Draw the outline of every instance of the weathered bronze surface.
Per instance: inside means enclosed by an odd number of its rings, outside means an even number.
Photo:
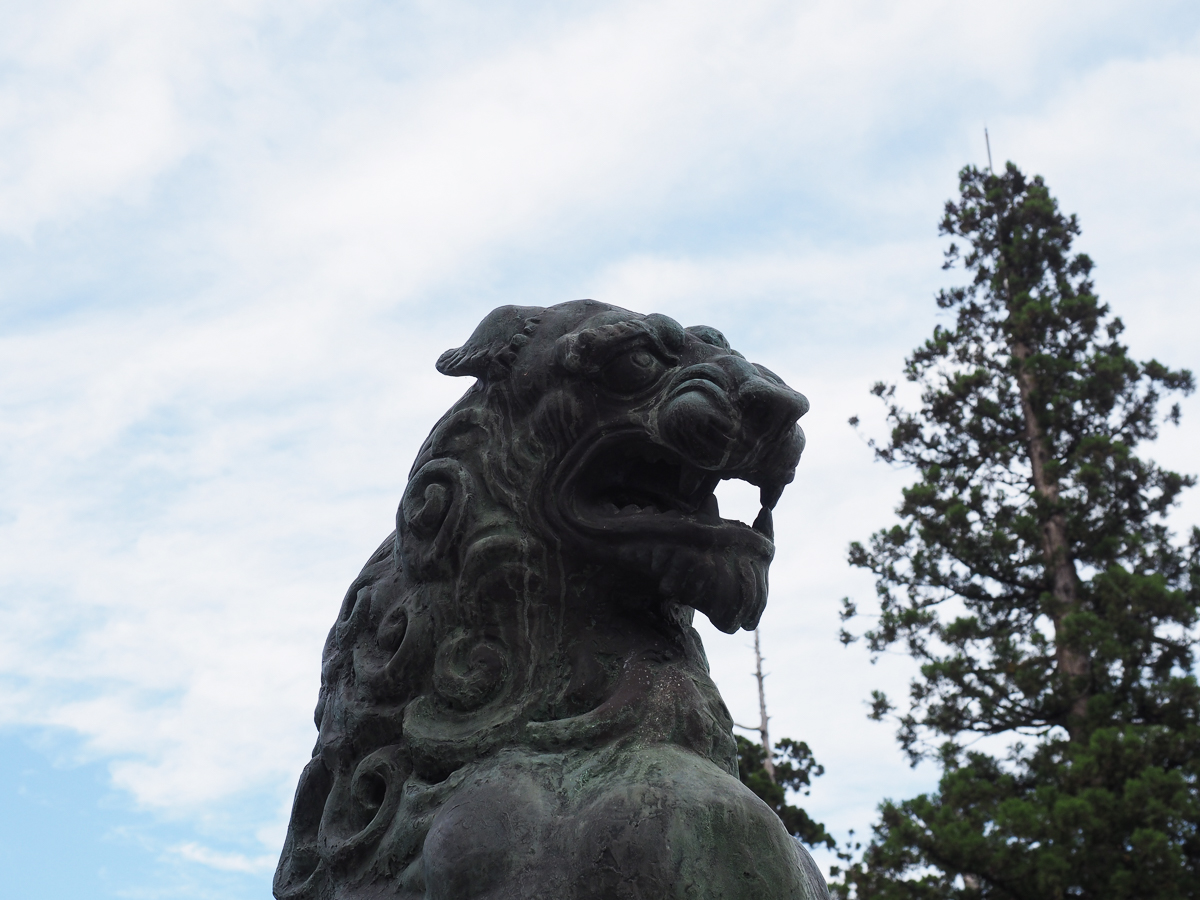
[[[664,315],[645,316],[590,300],[546,308],[503,307],[488,315],[464,346],[441,355],[438,371],[478,380],[437,424],[418,455],[397,514],[397,530],[381,544],[348,591],[324,649],[314,757],[301,776],[273,891],[279,900],[408,898],[434,900],[610,900],[827,898],[816,866],[768,808],[737,780],[731,718],[711,678],[692,616],[699,609],[723,632],[755,628],[767,600],[767,571],[774,552],[771,511],[793,474],[805,441],[797,423],[808,402],[765,368],[745,361],[712,327],[683,328]],[[713,487],[731,477],[759,486],[763,507],[753,527],[720,518]]]

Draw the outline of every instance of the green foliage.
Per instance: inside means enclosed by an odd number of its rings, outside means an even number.
[[[897,736],[912,761],[935,757],[944,769],[937,792],[884,806],[870,845],[835,890],[846,898],[1167,898],[1200,896],[1197,778],[1200,774],[1200,692],[1192,671],[1200,587],[1200,530],[1180,546],[1163,519],[1193,478],[1163,469],[1134,452],[1165,421],[1178,422],[1179,405],[1157,412],[1163,392],[1191,392],[1192,373],[1132,360],[1119,340],[1123,326],[1095,296],[1090,258],[1070,251],[1079,223],[1061,213],[1040,177],[1027,179],[1011,162],[999,176],[968,167],[960,173],[961,199],[947,204],[940,232],[965,243],[947,249],[946,269],[960,263],[973,277],[968,285],[940,292],[937,305],[955,317],[908,357],[904,376],[922,389],[918,412],[901,409],[893,386],[878,383],[872,391],[886,402],[892,433],[876,456],[917,473],[898,509],[899,523],[850,548],[850,562],[875,574],[881,615],[864,636],[873,653],[899,643],[920,665]],[[986,735],[1007,738],[1010,750],[1002,760],[965,745]],[[874,692],[871,716],[881,718],[896,708],[883,693]],[[843,620],[858,613],[847,599]]]
[[[964,763],[946,767],[937,792],[899,803],[884,802],[872,842],[861,860],[848,869],[837,894],[891,900],[927,898],[1113,898],[1193,898],[1200,887],[1200,842],[1195,831],[1200,814],[1195,788],[1197,729],[1182,730],[1127,726],[1094,730],[1087,745],[1062,740],[1042,742],[1029,756],[1007,765],[983,753],[967,753]]]
[[[771,779],[765,768],[765,753],[762,745],[737,735],[739,779],[774,810],[791,834],[810,846],[822,844],[832,849],[836,843],[822,824],[813,820],[805,810],[787,803],[787,795],[789,791],[807,795],[813,778],[823,774],[825,768],[817,763],[806,743],[784,738],[778,741],[773,749],[775,780]]]

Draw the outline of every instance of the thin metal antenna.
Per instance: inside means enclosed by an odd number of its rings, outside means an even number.
[[[985,126],[984,130],[985,134],[985,142],[987,150],[989,173],[994,175],[994,171],[992,161],[992,156],[990,148],[990,140],[987,127]]]

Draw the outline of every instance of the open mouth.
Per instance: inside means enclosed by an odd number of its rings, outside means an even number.
[[[649,442],[643,433],[611,436],[592,446],[571,470],[564,495],[569,516],[576,526],[592,534],[671,534],[707,543],[720,535],[724,543],[733,538],[768,549],[773,547],[772,509],[782,490],[782,484],[759,484],[761,508],[752,525],[721,517],[715,490],[722,480],[737,478],[757,483],[736,470],[715,471],[694,466],[666,447]]]

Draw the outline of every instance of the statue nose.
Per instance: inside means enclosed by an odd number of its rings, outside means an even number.
[[[760,376],[740,384],[738,391],[739,404],[748,423],[760,434],[773,433],[790,427],[809,410],[809,402],[805,396],[783,384],[773,383]]]

